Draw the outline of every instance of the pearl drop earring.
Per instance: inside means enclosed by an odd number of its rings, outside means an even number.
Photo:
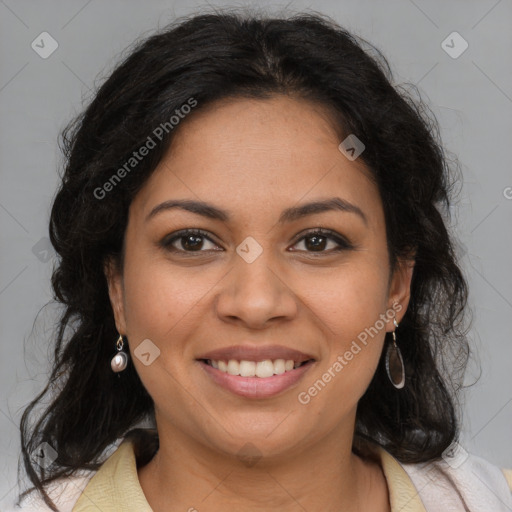
[[[120,334],[118,339],[116,343],[116,347],[118,351],[114,356],[111,361],[111,366],[112,370],[116,373],[123,371],[127,367],[129,356],[123,349],[124,343],[122,335]]]

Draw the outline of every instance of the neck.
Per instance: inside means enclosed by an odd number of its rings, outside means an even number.
[[[293,452],[269,457],[262,456],[253,445],[248,444],[238,455],[229,456],[206,447],[180,431],[173,431],[160,436],[160,443],[158,451],[150,462],[138,470],[139,481],[151,508],[156,512],[163,511],[205,509],[217,511],[236,508],[241,510],[290,512],[294,511],[357,512],[364,510],[388,511],[387,487],[380,468],[375,462],[364,461],[351,451],[352,443],[342,443],[339,433],[333,432],[319,443],[309,445]]]

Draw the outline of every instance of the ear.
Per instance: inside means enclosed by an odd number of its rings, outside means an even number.
[[[110,256],[105,260],[104,267],[104,271],[107,281],[110,300],[114,314],[115,322],[119,334],[124,335],[126,334],[126,325],[124,307],[124,291],[122,273],[119,268],[119,264],[117,260]]]
[[[403,258],[398,260],[397,264],[390,283],[388,295],[388,310],[394,310],[397,323],[399,323],[405,314],[409,303],[410,298],[412,277],[415,264],[415,252],[407,258]],[[389,324],[391,331],[395,329],[392,317]]]

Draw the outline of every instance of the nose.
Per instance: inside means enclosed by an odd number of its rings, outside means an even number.
[[[243,324],[250,329],[263,329],[271,322],[291,320],[297,314],[298,300],[294,290],[294,284],[288,274],[269,257],[271,251],[267,249],[260,254],[257,259],[249,263],[236,253],[232,268],[221,282],[222,287],[216,298],[216,313],[223,321]]]

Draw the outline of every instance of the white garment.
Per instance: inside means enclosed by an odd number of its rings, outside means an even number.
[[[89,476],[75,477],[68,478],[64,481],[58,480],[52,483],[47,490],[47,492],[59,510],[59,512],[72,512],[73,507],[85,488],[90,479],[95,473],[95,471],[91,471]],[[37,492],[32,492],[22,502],[21,507],[17,507],[13,504],[7,509],[0,512],[53,512],[43,500]]]
[[[430,463],[408,464],[401,464],[413,482],[425,507],[427,512],[512,512],[512,491],[501,469],[488,461],[476,455],[459,451],[452,456]]]

